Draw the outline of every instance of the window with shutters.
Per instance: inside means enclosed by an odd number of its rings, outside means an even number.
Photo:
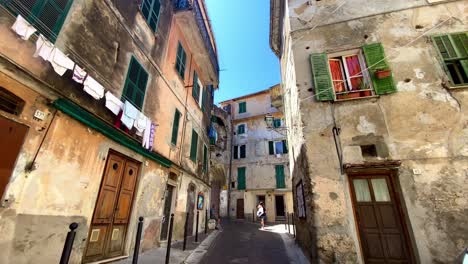
[[[239,146],[234,146],[233,151],[234,151],[233,156],[234,159],[242,159],[246,158],[246,145],[237,145]]]
[[[0,1],[0,3],[6,7],[15,14],[19,14],[29,21],[37,30],[52,42],[55,42],[64,22],[73,0],[10,0],[6,1]]]
[[[203,172],[208,172],[208,150],[206,145],[204,145],[203,154]]]
[[[178,45],[176,57],[176,69],[180,77],[184,80],[185,80],[186,59],[187,57],[186,53],[181,43],[179,41]]]
[[[190,151],[190,158],[193,162],[197,162],[198,143],[198,135],[196,131],[194,130],[192,130],[191,148]]]
[[[240,190],[245,190],[246,188],[246,168],[244,167],[239,167],[237,170],[238,174],[237,177],[238,175],[237,189]]]
[[[396,88],[391,71],[385,57],[383,46],[379,43],[373,43],[358,49],[329,54],[322,53],[318,54],[312,54],[310,58],[315,90],[315,96],[318,101],[328,101],[349,99],[367,97],[375,95],[381,95],[396,92]]]
[[[139,109],[141,110],[143,105],[146,89],[147,84],[149,76],[148,74],[137,60],[133,57],[132,57],[126,79],[123,93],[122,97],[130,102]]]
[[[245,134],[246,132],[246,124],[239,124],[237,127],[237,133],[238,135]]]
[[[203,88],[199,79],[198,76],[197,72],[194,72],[193,78],[192,95],[192,96],[197,103],[198,105],[200,102],[200,90],[203,89]]]
[[[239,113],[246,113],[247,111],[247,106],[246,102],[240,102],[238,106],[239,106]]]
[[[268,143],[269,155],[283,154],[287,154],[288,152],[287,140],[282,140],[280,141],[269,141]]]
[[[277,189],[286,188],[285,180],[284,165],[275,165],[276,184]]]
[[[156,31],[158,25],[160,13],[160,6],[161,8],[160,0],[143,0],[140,6],[142,13],[146,20],[150,28],[151,28],[153,32],[157,32]]]
[[[458,33],[445,35],[435,36],[432,37],[435,47],[436,47],[443,62],[443,66],[449,77],[453,86],[464,86],[468,85],[468,40],[467,31],[462,33]]]
[[[177,108],[175,111],[173,123],[172,134],[171,138],[171,142],[175,147],[177,144],[178,139],[178,135],[180,120],[181,114]]]

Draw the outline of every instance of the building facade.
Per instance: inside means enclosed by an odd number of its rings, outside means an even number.
[[[311,260],[325,263],[453,263],[468,245],[467,214],[468,194],[467,189],[468,151],[467,109],[468,105],[468,26],[467,1],[422,0],[374,1],[355,0],[349,1],[291,1],[271,0],[271,47],[281,60],[282,82],[279,104],[284,110],[287,127],[298,241]]]
[[[0,221],[1,263],[58,263],[69,224],[76,222],[78,226],[70,263],[84,263],[125,257],[131,254],[135,242],[136,228],[140,215],[144,218],[141,246],[143,251],[160,246],[167,240],[170,214],[175,214],[174,239],[182,239],[186,212],[189,212],[189,235],[194,234],[196,210],[202,211],[198,230],[203,230],[206,209],[210,199],[209,148],[208,128],[210,124],[214,90],[218,87],[218,67],[216,45],[203,0],[84,1],[25,1],[0,1],[0,146],[0,190],[1,194]]]
[[[288,148],[284,123],[284,116],[279,110],[272,106],[271,95],[271,90],[279,87],[276,86],[266,90],[226,101],[220,103],[221,107],[231,114],[233,135],[230,164],[230,172],[228,176],[229,192],[229,218],[252,220],[255,216],[259,202],[265,202],[267,221],[273,222],[285,220],[286,212],[292,212],[291,178],[289,173],[288,154]]]

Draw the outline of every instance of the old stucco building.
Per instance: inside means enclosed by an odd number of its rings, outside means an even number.
[[[468,245],[468,188],[468,59],[468,7],[466,1],[422,0],[369,1],[361,0],[337,1],[271,0],[271,47],[281,60],[283,109],[287,126],[291,169],[298,242],[311,259],[325,263],[452,263]]]
[[[79,224],[70,263],[82,263],[129,256],[134,246],[138,216],[145,217],[141,245],[142,251],[161,246],[167,238],[169,214],[175,213],[174,239],[183,237],[185,214],[189,212],[189,236],[195,232],[194,214],[201,209],[200,231],[205,223],[204,212],[210,199],[208,128],[210,124],[213,93],[218,85],[218,67],[216,46],[203,0],[92,1],[88,0],[46,1],[13,1],[1,1],[0,10],[0,159],[0,225],[1,263],[58,263],[69,224],[75,221]],[[198,196],[204,197],[204,204],[198,202]]]
[[[256,212],[258,203],[262,200],[265,204],[267,215],[267,221],[284,221],[286,212],[292,212],[291,178],[289,172],[287,140],[283,114],[276,108],[272,106],[272,90],[280,88],[278,85],[265,90],[225,101],[220,103],[221,107],[230,113],[232,124],[232,140],[231,157],[229,165],[231,171],[228,175],[229,193],[229,217],[239,219],[251,219]]]

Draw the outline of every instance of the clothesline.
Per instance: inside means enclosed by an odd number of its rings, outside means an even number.
[[[120,128],[120,122],[130,131],[134,126],[137,135],[143,138],[142,146],[150,151],[153,147],[155,131],[157,125],[136,108],[132,103],[127,100],[123,102],[117,97],[109,91],[106,92],[103,86],[83,69],[49,41],[40,33],[36,43],[36,51],[33,56],[40,57],[51,64],[54,70],[59,76],[63,76],[67,70],[73,71],[72,79],[76,82],[83,85],[83,90],[95,100],[99,100],[105,97],[106,99],[105,107],[118,117],[119,124],[116,123],[115,126]],[[19,14],[11,29],[16,32],[23,40],[28,40],[37,30],[25,19]]]

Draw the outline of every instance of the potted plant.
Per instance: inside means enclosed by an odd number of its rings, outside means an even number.
[[[363,97],[371,96],[372,95],[370,85],[368,83],[362,82],[361,82],[359,86],[359,90],[363,90],[360,92],[360,96]]]
[[[381,79],[387,78],[391,76],[392,72],[391,70],[387,68],[388,69],[377,69],[374,74],[376,78]]]

